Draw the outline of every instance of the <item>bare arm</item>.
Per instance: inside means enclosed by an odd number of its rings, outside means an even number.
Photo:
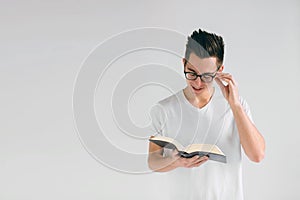
[[[265,148],[265,141],[262,135],[251,121],[248,116],[245,112],[240,102],[236,83],[232,76],[227,73],[218,73],[216,79],[215,79],[221,89],[224,96],[229,103],[233,113],[238,130],[241,144],[245,152],[249,159],[255,162],[260,162],[264,158]],[[225,86],[220,80],[224,81],[229,84]]]
[[[176,167],[174,164],[174,159],[173,161],[171,157],[163,157],[162,152],[163,152],[162,148],[155,144],[151,142],[149,142],[149,148],[148,161],[148,165],[151,170],[158,172],[165,172],[170,171],[176,168]]]
[[[245,112],[241,104],[236,104],[238,105],[233,105],[231,106],[235,120],[238,130],[241,144],[246,154],[249,158],[251,160],[255,162],[259,162],[264,158],[265,146],[265,142],[263,137],[252,122],[251,121],[248,116]]]

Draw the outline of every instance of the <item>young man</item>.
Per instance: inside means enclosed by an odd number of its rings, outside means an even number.
[[[157,172],[167,172],[167,186],[170,196],[173,200],[178,199],[195,199],[214,200],[218,199],[231,200],[243,200],[242,183],[241,154],[241,146],[249,159],[255,162],[259,162],[264,158],[265,146],[265,142],[263,137],[254,125],[249,107],[245,100],[239,96],[236,82],[230,73],[223,73],[224,44],[222,36],[200,30],[194,32],[187,40],[185,56],[183,63],[187,86],[175,94],[159,102],[154,108],[151,113],[152,121],[152,126],[154,134],[158,134],[176,139],[185,146],[194,143],[205,143],[216,144],[225,154],[227,158],[227,163],[222,163],[214,161],[210,161],[208,157],[203,157],[195,156],[191,158],[185,158],[178,156],[176,151],[161,147],[151,142],[149,144],[149,149],[148,164],[150,169]],[[214,81],[217,83],[215,87]]]

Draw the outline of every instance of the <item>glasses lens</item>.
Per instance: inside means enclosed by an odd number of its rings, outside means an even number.
[[[185,74],[186,78],[190,80],[195,80],[197,77],[198,76],[194,73],[189,73],[189,72]]]
[[[201,78],[202,81],[207,83],[212,81],[213,79],[214,78],[210,75],[203,75]]]

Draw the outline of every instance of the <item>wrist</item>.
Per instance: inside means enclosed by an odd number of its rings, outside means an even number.
[[[232,110],[235,110],[243,108],[242,107],[241,103],[239,102],[241,101],[232,101],[234,102],[229,102],[229,104]]]
[[[231,109],[234,115],[235,114],[236,114],[242,111],[243,111],[243,107],[242,107],[241,103],[236,103],[234,104],[230,104]]]
[[[172,168],[176,168],[180,167],[180,162],[179,161],[180,157],[176,157],[178,156],[174,157],[170,157],[170,161],[168,162],[172,163],[170,165]]]

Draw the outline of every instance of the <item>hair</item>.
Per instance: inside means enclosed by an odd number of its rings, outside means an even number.
[[[209,33],[200,29],[197,33],[196,29],[188,38],[186,46],[185,57],[186,60],[189,60],[189,57],[192,52],[194,53],[201,58],[216,57],[217,59],[217,63],[220,67],[223,63],[224,55],[224,42],[222,37],[217,35],[214,33]]]

